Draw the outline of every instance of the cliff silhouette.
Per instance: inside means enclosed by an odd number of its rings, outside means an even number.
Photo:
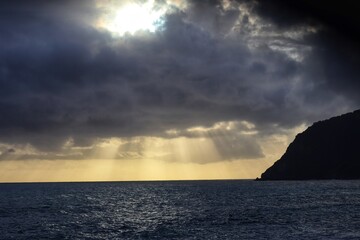
[[[261,175],[260,180],[299,180],[322,179],[360,179],[360,110],[315,123],[303,132],[297,135],[294,141],[288,147],[284,155]]]

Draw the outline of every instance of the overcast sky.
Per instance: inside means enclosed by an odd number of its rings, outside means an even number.
[[[218,156],[204,158],[198,150],[191,150],[190,161],[200,163],[247,159],[261,159],[267,155],[265,142],[281,134],[292,137],[294,129],[301,129],[316,121],[357,109],[360,105],[360,63],[359,46],[360,22],[355,1],[343,1],[333,4],[328,1],[234,0],[201,0],[117,1],[54,1],[28,0],[24,1],[0,1],[0,160],[19,159],[73,159],[106,158],[106,154],[95,155],[95,150],[110,142],[117,147],[112,159],[144,158],[144,139],[162,140],[161,146],[150,145],[160,153],[154,158],[177,160],[176,156],[170,157],[164,153],[170,143],[182,139],[193,141],[211,141],[211,145],[216,148]]]

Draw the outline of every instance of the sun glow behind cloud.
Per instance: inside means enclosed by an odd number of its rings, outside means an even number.
[[[119,2],[111,1],[99,1],[97,5],[99,9],[101,9],[103,13],[96,24],[98,28],[104,29],[110,32],[115,36],[122,36],[128,34],[134,34],[139,31],[155,32],[158,28],[162,26],[164,15],[174,7],[179,8],[184,6],[180,1],[166,1],[163,3],[157,3],[153,0],[146,1],[123,1]]]

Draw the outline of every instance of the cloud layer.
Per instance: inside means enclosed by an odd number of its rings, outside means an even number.
[[[88,157],[85,148],[93,146],[99,139],[149,137],[168,139],[185,137],[190,138],[204,137],[188,130],[199,126],[207,130],[206,138],[212,138],[223,159],[256,158],[263,156],[259,139],[297,126],[354,109],[360,105],[359,62],[358,45],[348,28],[355,28],[351,20],[344,19],[345,30],[333,23],[329,15],[317,14],[321,5],[309,5],[307,1],[299,1],[301,8],[293,8],[283,1],[189,1],[175,5],[170,1],[157,1],[158,5],[165,4],[170,9],[163,17],[163,25],[155,32],[141,31],[119,37],[95,25],[105,11],[95,1],[65,2],[31,1],[1,2],[0,41],[0,140],[3,144],[0,150],[2,159],[8,159],[17,152],[27,148],[26,152],[36,151],[32,158],[62,159]],[[224,137],[213,127],[222,122],[228,124],[235,122],[238,126]],[[80,152],[81,157],[63,149],[70,139]],[[256,134],[242,134],[244,121],[255,126]],[[22,154],[23,158],[27,158],[28,154]]]

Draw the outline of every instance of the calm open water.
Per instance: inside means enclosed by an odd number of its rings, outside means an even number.
[[[257,182],[253,181],[185,181],[183,182],[125,182],[103,183],[57,183],[35,184],[0,184],[0,239],[360,239],[360,181]]]

